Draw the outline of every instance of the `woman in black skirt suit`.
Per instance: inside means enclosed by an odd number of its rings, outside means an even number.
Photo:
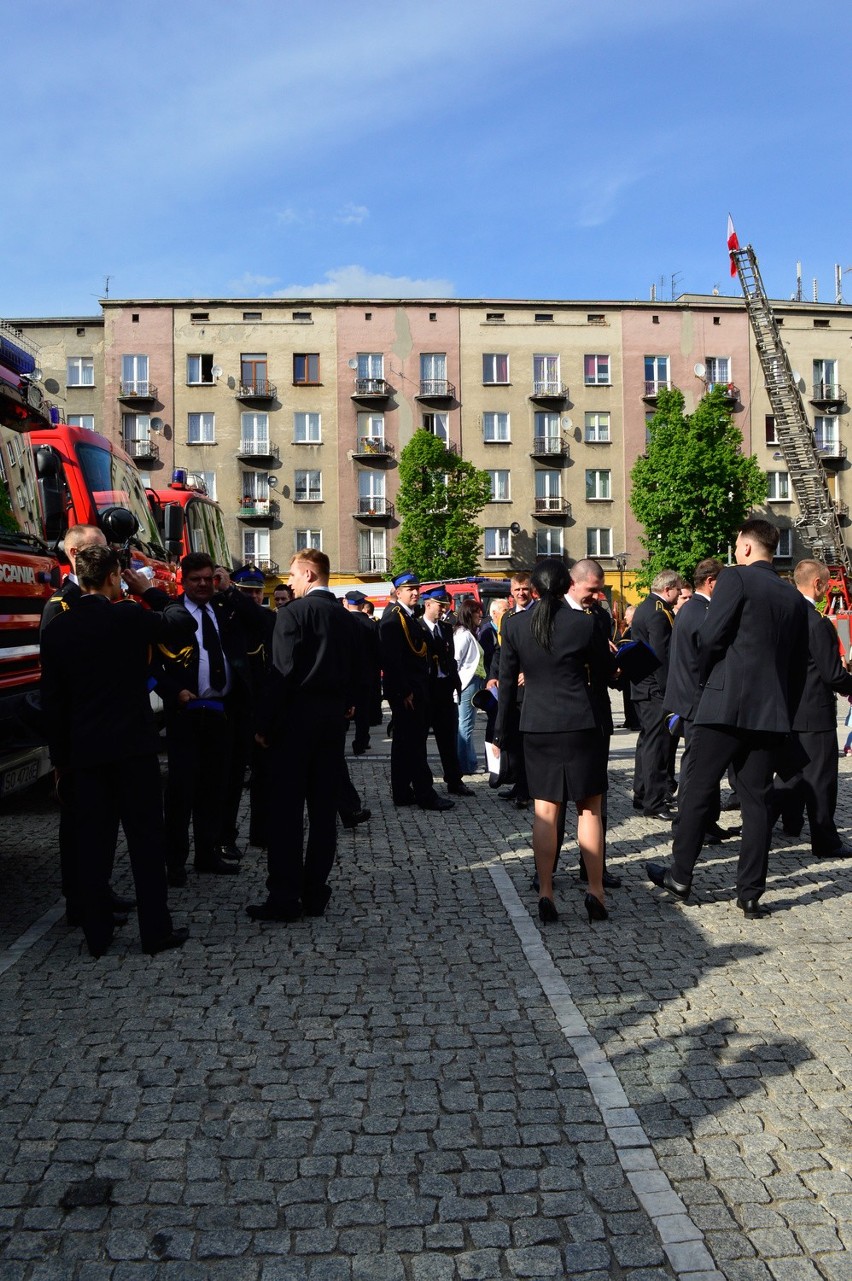
[[[585,900],[589,921],[607,918],[602,881],[603,861],[602,795],[607,787],[607,753],[593,690],[606,684],[612,666],[607,642],[591,614],[571,609],[563,600],[571,579],[564,561],[552,557],[537,563],[531,579],[539,600],[533,609],[503,618],[495,742],[500,745],[502,729],[516,701],[518,676],[523,673],[524,693],[520,724],[530,794],[534,797],[533,848],[540,889],[539,914],[543,923],[559,919],[553,900],[553,878],[561,807],[570,799],[577,805],[578,841],[587,871],[590,891]]]

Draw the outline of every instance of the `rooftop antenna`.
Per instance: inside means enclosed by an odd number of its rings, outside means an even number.
[[[816,303],[819,301],[818,294],[818,281],[815,276],[812,281],[812,286],[813,302]]]
[[[650,301],[654,304],[657,300],[657,287],[655,283],[650,286]]]
[[[109,297],[109,284],[111,279],[111,275],[106,275],[104,279],[104,297],[107,298]]]
[[[842,292],[842,269],[840,263],[835,263],[834,267],[835,287],[835,301],[837,305],[843,303]]]
[[[803,299],[802,276],[802,265],[800,261],[797,261],[796,266],[796,289],[795,300],[800,303]]]
[[[679,271],[671,274],[671,301],[675,301],[675,289],[677,284],[682,278],[683,273]]]

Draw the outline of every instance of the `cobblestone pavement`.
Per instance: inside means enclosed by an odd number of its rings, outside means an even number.
[[[852,862],[812,862],[806,845],[783,840],[771,856],[768,921],[745,921],[732,905],[736,840],[704,851],[690,905],[674,904],[645,882],[644,860],[665,854],[668,831],[629,807],[633,735],[616,734],[611,775],[609,864],[625,881],[610,897],[611,922],[587,926],[570,845],[556,883],[560,922],[541,929],[531,888],[530,816],[498,800],[481,774],[449,815],[393,809],[387,792],[388,744],[374,735],[374,753],[351,761],[352,777],[374,815],[370,823],[342,834],[327,916],[292,926],[253,925],[243,906],[263,893],[263,855],[250,850],[238,878],[193,877],[172,899],[177,923],[189,923],[193,937],[182,951],[147,960],[130,925],[99,963],[81,952],[80,935],[57,919],[56,814],[46,788],[18,798],[0,813],[0,1001],[0,1280],[149,1281],[449,1281],[456,1278],[688,1278],[692,1281],[848,1281],[852,1276],[852,1143],[848,1094],[851,1034],[846,976],[852,920]],[[847,837],[852,823],[851,764],[842,761],[839,818]],[[117,886],[129,889],[126,858],[119,856]]]

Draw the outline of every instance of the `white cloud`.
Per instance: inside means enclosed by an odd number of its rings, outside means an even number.
[[[399,298],[406,297],[452,297],[456,294],[452,282],[444,279],[417,279],[372,272],[361,266],[353,264],[332,269],[326,272],[323,282],[308,284],[295,284],[272,292],[274,297],[320,298],[327,297]]]
[[[249,291],[253,289],[266,288],[277,283],[280,277],[257,274],[249,272],[245,272],[241,277],[230,282],[231,288],[238,290],[245,290]]]
[[[345,225],[358,225],[364,222],[369,216],[369,209],[365,206],[348,202],[342,207],[334,217],[334,222]]]

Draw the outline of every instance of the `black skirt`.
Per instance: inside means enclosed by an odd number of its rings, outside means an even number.
[[[606,739],[599,729],[546,733],[525,732],[523,736],[524,754],[529,793],[533,798],[555,802],[565,799],[576,801],[605,792],[607,788],[607,748]]]

